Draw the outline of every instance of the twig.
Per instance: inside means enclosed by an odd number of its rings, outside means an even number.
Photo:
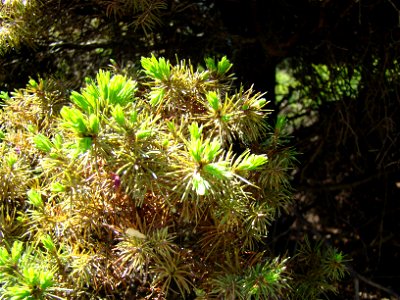
[[[110,48],[119,44],[121,44],[115,41],[108,41],[110,42],[105,42],[81,43],[61,42],[57,42],[51,43],[47,46],[53,49],[53,52],[57,52],[57,51],[66,49],[81,50],[91,50],[99,48]]]
[[[396,5],[390,0],[388,0],[388,1],[398,13],[399,17],[399,22],[398,27],[400,27],[400,9],[398,9]]]
[[[348,189],[358,187],[358,186],[363,185],[377,179],[378,178],[386,176],[389,176],[398,172],[398,171],[399,170],[396,169],[392,170],[384,170],[376,173],[371,176],[356,181],[344,183],[330,184],[324,184],[322,183],[318,185],[310,186],[295,186],[296,190],[314,192],[331,191],[335,191]]]
[[[383,286],[373,281],[358,273],[350,266],[348,266],[348,269],[354,278],[355,282],[355,287],[358,288],[358,280],[360,280],[367,284],[376,288],[387,293],[388,294],[394,297],[396,298],[394,299],[400,300],[400,295],[398,294],[394,291],[389,288]],[[356,296],[355,295],[355,300],[358,300],[358,292]],[[355,289],[356,291],[358,290],[356,289]]]
[[[354,284],[355,298],[353,299],[358,300],[359,300],[359,279],[358,277],[354,277]]]

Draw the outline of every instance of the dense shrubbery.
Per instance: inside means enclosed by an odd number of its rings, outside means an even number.
[[[170,133],[161,120],[171,121],[177,100],[183,114],[186,95],[200,95],[207,107],[217,106],[215,99],[234,101],[247,94],[237,82],[243,82],[257,91],[268,91],[268,124],[278,124],[276,128],[262,128],[256,142],[244,141],[235,136],[220,146],[225,151],[231,150],[233,161],[248,148],[252,154],[269,156],[262,168],[279,168],[279,158],[268,144],[283,127],[283,115],[287,120],[287,129],[293,137],[290,144],[295,146],[300,163],[290,172],[295,203],[281,203],[288,211],[269,227],[268,237],[255,242],[255,252],[267,251],[264,257],[285,259],[291,290],[299,295],[304,291],[321,293],[327,277],[321,275],[320,264],[330,252],[320,245],[296,244],[306,235],[314,242],[318,237],[330,244],[343,249],[353,258],[351,275],[338,286],[339,298],[398,296],[398,272],[398,246],[399,151],[398,131],[400,87],[399,40],[399,7],[391,0],[351,1],[307,1],[181,0],[39,0],[5,0],[0,3],[0,92],[0,98],[7,99],[2,118],[1,173],[2,199],[18,199],[2,201],[1,225],[3,254],[14,252],[14,259],[5,258],[7,279],[1,281],[2,292],[29,280],[16,274],[29,274],[38,282],[41,273],[52,270],[52,287],[75,289],[71,275],[72,249],[63,248],[69,230],[46,228],[60,253],[67,255],[65,276],[50,266],[36,266],[46,252],[41,243],[32,243],[39,238],[24,234],[33,223],[23,221],[29,208],[26,201],[39,192],[47,210],[54,200],[63,216],[68,206],[59,207],[65,191],[54,193],[63,187],[57,183],[49,194],[43,175],[56,166],[44,171],[43,160],[54,164],[53,150],[62,144],[62,153],[71,164],[90,152],[102,159],[95,145],[112,145],[121,151],[120,131],[111,142],[105,138],[104,119],[72,103],[70,91],[82,91],[72,96],[76,100],[92,85],[100,85],[94,80],[85,86],[85,77],[96,78],[99,69],[105,69],[112,58],[114,69],[110,76],[127,75],[124,80],[136,82],[133,102],[147,102],[149,116],[162,115],[159,119],[145,126]],[[180,72],[181,83],[174,79],[174,90],[159,77],[157,83],[134,71],[140,64],[140,58],[151,53],[173,61],[176,55],[190,58],[193,65],[203,64],[205,57],[227,55],[234,63],[237,80],[232,84],[227,75],[211,78],[216,86],[190,88],[185,72]],[[108,179],[132,199],[145,199],[126,181],[128,177],[119,168],[124,158],[120,158]],[[207,137],[211,127],[209,110],[193,111],[200,119],[187,121],[182,128],[187,128],[195,121],[202,128],[203,140],[216,138],[216,131]],[[215,188],[220,179],[208,176],[196,181],[195,193]],[[257,170],[244,178],[261,189],[246,187],[251,193],[263,190]],[[90,294],[106,295],[108,289],[91,283],[82,288]],[[51,290],[49,285],[48,292],[66,296],[77,295],[77,290]],[[91,186],[100,179],[78,172],[78,179],[88,176],[92,179],[76,185]],[[156,276],[149,270],[142,295]],[[296,249],[308,254],[312,250],[318,259],[307,260],[308,255],[296,255]],[[278,153],[285,153],[285,138],[280,136]],[[109,249],[114,249],[122,235],[114,235]],[[190,279],[197,287],[204,280],[196,275]],[[37,278],[23,269],[24,265],[38,272]],[[82,213],[91,215],[92,206],[80,208]],[[209,71],[219,69],[209,60],[206,66]],[[170,66],[171,76],[177,78],[178,68]],[[145,131],[140,146],[149,147]],[[118,285],[110,294],[121,294],[122,285]],[[118,110],[110,110],[117,126]],[[140,183],[147,178],[153,185],[156,180],[138,175]],[[183,129],[186,140],[190,140],[189,129]],[[60,110],[65,106],[70,107],[60,118]],[[156,162],[163,157],[150,153]],[[118,229],[124,234],[131,225]],[[155,173],[160,184],[165,178]],[[31,76],[41,79],[27,83]],[[289,198],[287,184],[282,190]],[[230,134],[230,128],[222,128],[225,134]],[[76,169],[67,163],[70,173]],[[129,109],[120,104],[124,114]],[[52,176],[63,173],[57,169]],[[26,253],[22,261],[16,258]],[[173,242],[181,246],[179,238]],[[141,169],[130,173],[145,172]]]
[[[224,57],[220,60],[206,59],[206,67],[195,68],[188,62],[182,61],[173,67],[166,59],[153,57],[141,59],[143,70],[130,76],[118,74],[111,70],[100,70],[95,79],[87,79],[84,88],[69,95],[52,80],[31,80],[26,88],[2,96],[6,104],[1,112],[0,215],[0,293],[7,299],[86,299],[131,298],[172,299],[188,298],[205,299],[315,299],[335,289],[335,282],[343,276],[345,271],[343,255],[335,249],[306,241],[292,259],[285,253],[277,254],[268,249],[268,231],[271,224],[291,203],[288,176],[293,164],[294,152],[286,143],[283,119],[279,120],[275,128],[267,127],[268,105],[263,95],[250,89],[232,90],[233,75],[229,73],[232,64]]]

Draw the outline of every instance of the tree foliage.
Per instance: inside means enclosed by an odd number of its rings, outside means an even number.
[[[286,1],[202,0],[197,2],[181,0],[133,1],[28,1],[7,0],[0,3],[0,82],[1,98],[12,104],[5,109],[21,116],[19,120],[6,117],[2,120],[2,139],[8,134],[6,128],[19,128],[12,139],[28,148],[33,142],[38,153],[51,153],[74,135],[79,137],[74,145],[76,152],[93,148],[93,137],[104,132],[100,114],[111,114],[114,123],[121,127],[127,126],[125,103],[143,99],[154,111],[130,128],[140,132],[142,147],[156,147],[145,138],[158,139],[153,131],[147,131],[162,120],[173,121],[176,114],[175,131],[180,132],[187,109],[202,117],[196,120],[200,137],[191,138],[197,132],[192,122],[186,124],[185,140],[182,144],[191,159],[208,162],[201,171],[193,175],[194,162],[184,170],[171,170],[183,180],[176,193],[186,191],[186,185],[194,187],[182,199],[188,199],[199,192],[206,198],[232,180],[237,180],[258,192],[254,186],[279,186],[264,213],[275,220],[274,211],[286,211],[276,222],[259,224],[269,229],[268,249],[280,257],[286,250],[291,257],[304,234],[324,239],[329,244],[340,245],[353,255],[355,269],[371,279],[352,271],[354,282],[362,281],[361,290],[374,290],[382,284],[396,287],[397,266],[391,258],[397,256],[397,240],[398,156],[399,32],[399,5],[393,0],[339,1],[290,0]],[[35,183],[32,179],[32,167],[37,171],[37,161],[19,156],[6,150],[1,160],[4,183],[4,198],[22,199]],[[228,160],[236,158],[257,162],[254,153],[263,154],[264,143],[283,148],[288,147],[287,132],[292,134],[301,163],[288,175],[293,154],[289,149],[276,160],[267,152],[269,174],[249,178],[229,171]],[[143,183],[154,188],[154,176],[146,171],[153,168],[138,146],[133,157],[120,157],[115,163],[127,162],[126,173],[135,174],[129,182],[118,172],[111,172],[111,181],[118,186],[132,186],[125,193],[143,203],[147,196],[136,189]],[[128,85],[122,94],[134,93],[134,100],[128,97],[112,109],[96,102],[97,97],[107,95],[107,81],[113,86]],[[24,229],[12,220],[18,217],[19,207],[5,206],[1,218],[4,230],[12,237],[18,237]],[[268,98],[267,112],[246,114],[238,99],[246,99],[255,106],[263,106]],[[251,272],[238,277],[229,275],[223,281],[234,286],[251,277]],[[287,206],[288,188],[295,186],[295,205]],[[215,76],[204,85],[197,85],[206,70]],[[106,155],[102,147],[117,144],[95,139],[101,146],[96,155]],[[199,106],[186,106],[189,97],[202,99]],[[135,169],[137,156],[147,165],[145,169]],[[354,283],[351,278],[341,290],[342,297]],[[237,81],[230,72],[231,64],[224,55],[234,62]],[[40,120],[41,128],[27,127],[23,120],[31,125]],[[157,161],[161,156],[149,150],[151,159]],[[66,136],[54,135],[54,125]],[[23,129],[34,133],[26,141]],[[235,165],[242,168],[247,164],[238,160]],[[175,56],[190,58],[186,63]],[[290,259],[284,263],[293,270]],[[64,187],[57,184],[53,187],[62,191]],[[219,157],[227,151],[233,156]],[[258,169],[245,172],[260,174]],[[265,122],[264,113],[268,113],[267,126]],[[296,272],[308,272],[300,267]],[[27,253],[36,253],[28,247]],[[282,259],[274,264],[278,268]],[[186,264],[180,260],[174,264]]]
[[[280,139],[280,130],[270,131],[265,122],[267,101],[258,93],[242,88],[235,92],[231,89],[233,76],[227,73],[232,64],[225,57],[220,60],[206,59],[206,68],[194,69],[190,62],[182,61],[173,66],[168,60],[153,56],[141,58],[143,71],[134,78],[100,69],[95,79],[88,78],[81,91],[71,91],[69,98],[55,92],[55,86],[43,79],[30,81],[27,87],[5,97],[5,106],[0,116],[2,121],[1,209],[8,226],[1,227],[1,292],[13,299],[110,298],[155,297],[172,299],[185,297],[259,299],[297,298],[302,292],[303,281],[310,280],[308,272],[319,277],[312,287],[315,300],[325,290],[335,290],[335,282],[343,276],[345,271],[343,256],[334,250],[326,249],[319,262],[297,274],[287,267],[289,258],[271,255],[265,243],[271,222],[291,203],[290,190],[285,179],[292,167],[293,151]],[[307,248],[296,261],[301,262],[312,250]],[[296,283],[300,288],[290,288]]]

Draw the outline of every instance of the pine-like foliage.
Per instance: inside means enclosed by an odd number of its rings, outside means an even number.
[[[0,56],[12,49],[19,47],[22,42],[32,46],[33,32],[35,32],[30,26],[31,24],[26,22],[29,18],[29,14],[34,14],[37,8],[36,5],[36,1],[5,0],[1,2],[0,7]]]
[[[102,4],[106,4],[106,11],[109,16],[113,15],[113,16],[117,18],[121,18],[122,16],[133,15],[134,17],[133,25],[137,28],[137,27],[141,27],[145,32],[150,29],[161,23],[160,15],[162,11],[167,8],[167,0],[132,0],[128,1],[124,0],[106,0],[99,3]]]
[[[288,268],[291,260],[283,255],[276,257],[268,249],[266,242],[270,225],[291,202],[288,175],[293,163],[293,150],[284,143],[282,119],[273,130],[267,126],[267,102],[262,94],[242,88],[234,92],[232,88],[233,76],[229,72],[232,65],[225,57],[220,60],[206,59],[205,67],[196,69],[188,62],[182,61],[174,66],[166,59],[153,56],[141,58],[142,71],[131,78],[102,69],[94,79],[87,79],[84,87],[66,97],[52,80],[31,80],[25,89],[2,95],[5,105],[0,114],[2,125],[0,136],[0,218],[0,294],[11,299],[240,299],[295,299],[307,291],[308,299],[316,299],[325,291],[334,290],[334,282],[344,275],[343,256],[337,251],[320,247],[314,252],[307,242],[295,261],[304,263],[304,267]],[[308,260],[316,251],[320,260]],[[305,285],[311,277],[313,284]]]
[[[54,48],[63,44],[77,44],[83,47],[93,41],[104,42],[111,33],[106,27],[112,17],[125,25],[121,27],[134,27],[135,31],[138,27],[146,33],[157,25],[161,24],[160,16],[167,7],[167,0],[107,0],[73,1],[45,0],[47,1],[29,0],[2,0],[0,4],[0,55],[13,51],[24,45],[34,49],[49,44]],[[97,36],[99,30],[102,34],[102,39]]]

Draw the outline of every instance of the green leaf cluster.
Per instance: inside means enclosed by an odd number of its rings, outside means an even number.
[[[53,293],[63,290],[60,286],[57,286],[55,278],[55,271],[51,265],[47,264],[46,260],[42,261],[40,259],[46,259],[46,256],[34,251],[33,249],[25,247],[24,243],[15,240],[11,247],[0,247],[0,293],[4,299],[61,299]]]
[[[298,279],[294,288],[296,291],[296,299],[317,299],[322,296],[328,297],[329,293],[337,293],[337,286],[331,283],[337,281],[344,277],[347,272],[346,264],[349,260],[342,252],[331,246],[326,245],[321,241],[311,242],[307,236],[306,236],[297,254],[294,258],[293,263],[297,263],[296,275]]]
[[[275,259],[265,251],[270,225],[291,203],[288,175],[293,165],[294,152],[282,137],[284,122],[280,120],[273,131],[267,124],[267,102],[260,93],[241,87],[236,92],[232,89],[234,77],[228,72],[232,65],[226,57],[219,60],[206,59],[206,67],[195,68],[190,62],[182,61],[173,66],[168,60],[153,56],[141,59],[143,69],[133,77],[102,70],[78,91],[66,93],[55,83],[49,80],[31,80],[26,88],[13,92],[0,113],[0,119],[4,125],[0,148],[0,184],[1,218],[7,222],[1,229],[5,276],[0,285],[8,295],[23,298],[42,299],[54,297],[58,299],[151,298],[169,299],[191,297],[195,294],[226,299],[276,299],[294,297],[290,273],[286,269],[288,258]],[[334,260],[323,259],[320,263],[331,271],[329,279],[334,281],[345,275],[340,256],[337,252]],[[22,258],[12,262],[13,251]]]
[[[274,258],[276,259],[267,259],[265,262],[256,264],[253,268],[241,270],[237,270],[235,273],[230,272],[219,274],[210,280],[214,284],[214,288],[212,292],[214,296],[221,297],[227,299],[280,299],[284,296],[283,292],[287,292],[289,289],[289,283],[290,279],[289,274],[285,271],[286,267],[286,259]]]

